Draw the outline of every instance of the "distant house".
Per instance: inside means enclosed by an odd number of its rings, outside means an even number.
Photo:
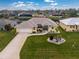
[[[50,30],[54,27],[57,27],[57,24],[53,21],[47,18],[43,18],[35,17],[27,21],[25,21],[22,23],[16,26],[16,31],[19,32],[26,32],[30,33],[36,31],[34,32],[41,30],[39,31],[44,30],[50,31],[48,30]]]
[[[27,19],[28,17],[32,17],[32,15],[31,14],[23,13],[19,13],[18,16],[19,19]]]
[[[33,14],[33,17],[41,18],[45,18],[47,17],[42,14]]]
[[[60,20],[60,26],[66,31],[72,31],[70,32],[75,31],[79,31],[79,18],[70,18],[66,19]]]
[[[27,14],[23,13],[25,14],[18,14],[18,16],[23,17],[32,17],[32,15],[31,14]]]
[[[17,18],[22,21],[30,20],[29,19],[33,16],[31,14],[23,13],[19,13]]]
[[[15,21],[7,19],[0,19],[0,29],[6,30],[5,29],[5,25],[9,24],[13,27],[15,27],[18,23]]]

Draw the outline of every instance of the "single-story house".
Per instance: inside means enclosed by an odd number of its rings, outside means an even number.
[[[32,16],[32,14],[23,13],[19,13],[21,14],[18,14],[18,18],[21,19],[25,19],[33,17]]]
[[[73,31],[79,31],[79,18],[69,18],[61,20],[60,21],[60,26],[66,31],[72,32]]]
[[[9,24],[13,27],[15,27],[17,25],[17,21],[15,21],[7,19],[0,19],[0,29],[6,30],[5,29],[5,25]]]
[[[41,29],[42,31],[42,26],[45,26],[43,28],[46,30],[48,30],[52,28],[54,27],[57,27],[57,24],[53,21],[47,18],[43,18],[35,17],[27,21],[25,21],[20,24],[16,26],[16,31],[19,32],[26,32],[31,33],[33,31],[37,31],[37,28],[41,28],[40,31]],[[51,28],[50,28],[50,27],[51,27]]]

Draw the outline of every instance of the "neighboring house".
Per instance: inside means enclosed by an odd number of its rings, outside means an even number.
[[[60,20],[60,26],[66,31],[72,31],[70,32],[75,31],[79,31],[79,18],[70,18],[66,19]]]
[[[47,17],[42,14],[34,14],[31,16],[41,18],[45,18]]]
[[[5,29],[5,25],[9,24],[13,27],[15,27],[17,24],[17,22],[12,20],[6,19],[0,19],[0,29],[6,30]]]
[[[21,19],[26,19],[28,17],[32,17],[32,15],[31,14],[21,13],[19,15],[18,13],[18,18]]]
[[[32,31],[42,30],[42,26],[46,31],[47,29],[48,31],[55,27],[57,27],[57,24],[53,21],[47,18],[43,18],[35,17],[27,21],[25,21],[22,23],[16,26],[16,31],[19,32],[25,32],[32,33]],[[43,26],[44,26],[45,27],[43,27]],[[51,28],[50,29],[50,27],[51,27]]]
[[[31,16],[33,15],[29,14],[21,13],[23,14],[18,14],[18,16],[23,17],[33,17]]]

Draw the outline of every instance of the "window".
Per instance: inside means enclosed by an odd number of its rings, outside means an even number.
[[[35,27],[33,27],[33,30],[35,30]]]
[[[75,28],[75,26],[73,25],[71,25],[70,28]]]
[[[43,30],[48,30],[48,25],[44,25],[43,28]]]
[[[38,29],[39,28],[42,28],[42,24],[37,24]]]
[[[76,28],[77,30],[77,26],[76,24]]]

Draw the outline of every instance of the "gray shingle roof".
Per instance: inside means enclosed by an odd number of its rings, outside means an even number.
[[[24,29],[22,28],[26,29],[24,28],[30,28],[37,27],[37,24],[47,25],[51,25],[56,26],[57,24],[53,21],[47,18],[33,18],[27,21],[24,21],[24,22],[16,26],[16,28],[19,28]]]
[[[67,25],[79,25],[79,18],[70,18],[61,20],[59,21]]]
[[[7,24],[11,24],[13,26],[17,24],[17,23],[18,22],[7,19],[0,19],[0,26],[1,28]]]

